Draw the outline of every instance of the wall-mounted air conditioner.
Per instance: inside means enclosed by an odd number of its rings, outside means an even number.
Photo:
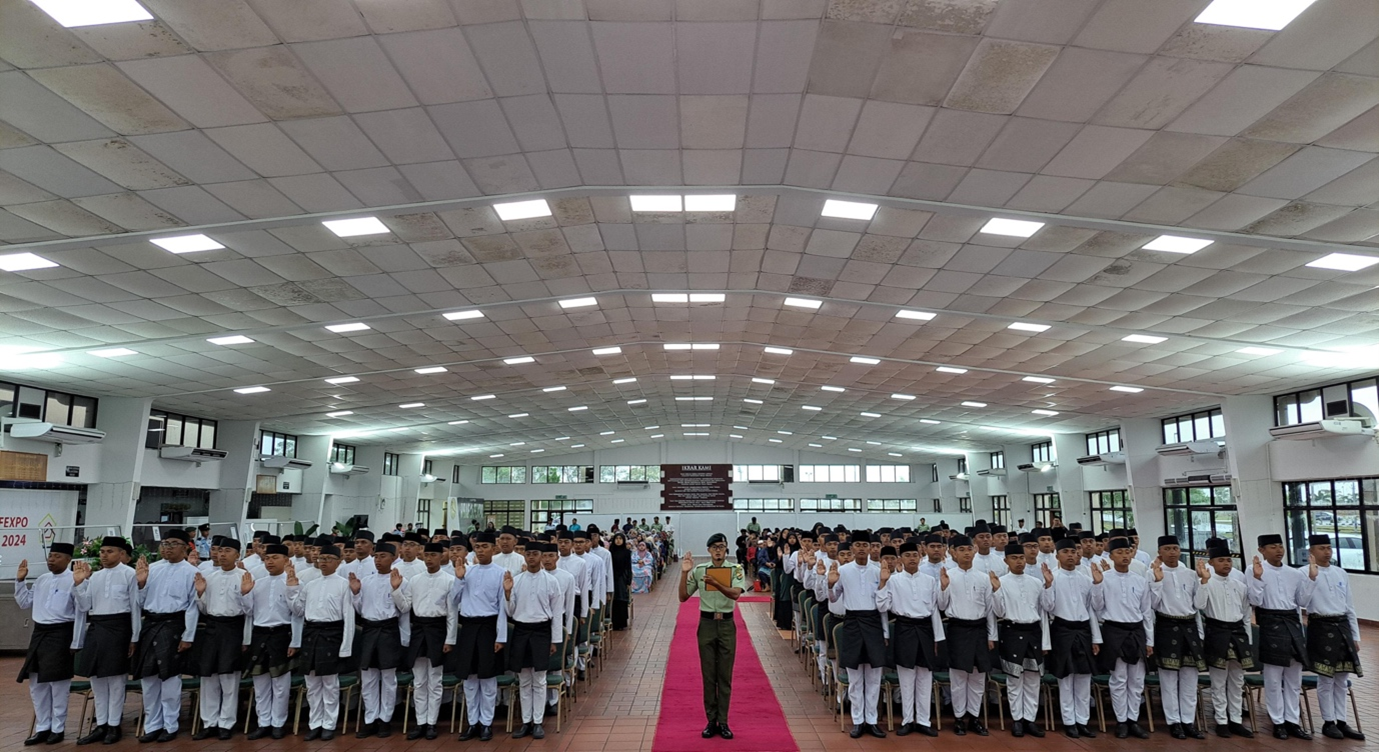
[[[1057,467],[1056,463],[1024,463],[1016,466],[1016,469],[1021,472],[1047,472]]]
[[[1077,464],[1085,466],[1100,466],[1126,464],[1126,457],[1124,452],[1112,452],[1102,454],[1092,455],[1081,457],[1077,459]]]
[[[1373,421],[1363,418],[1338,418],[1285,426],[1274,427],[1269,429],[1271,436],[1276,440],[1309,440],[1339,436],[1372,436],[1376,433]]]
[[[987,477],[991,476],[1002,477],[1006,476],[1006,468],[994,468],[992,469],[977,470],[977,475]]]
[[[173,445],[162,445],[159,450],[159,456],[164,459],[201,463],[202,462],[223,460],[229,455],[226,450]]]
[[[1224,449],[1224,442],[1213,440],[1204,440],[1162,445],[1156,448],[1156,453],[1162,456],[1184,456],[1207,455],[1219,455]]]
[[[439,482],[446,482],[445,480],[436,475],[427,473],[420,476],[420,482],[424,484]]]
[[[351,475],[354,474],[368,474],[371,469],[367,466],[336,462],[332,462],[330,466],[329,472],[333,474]]]
[[[105,437],[105,432],[96,429],[80,428],[44,422],[12,423],[9,428],[10,435],[14,438],[50,442],[60,444],[79,444],[100,443]]]
[[[1163,480],[1164,487],[1171,487],[1197,485],[1229,483],[1232,479],[1231,473],[1190,473],[1177,478],[1167,478]]]
[[[966,481],[969,479],[969,475],[966,473],[959,473],[954,475],[950,475],[949,478],[951,480]]]
[[[305,460],[278,455],[262,456],[260,462],[263,467],[268,468],[282,469],[286,468],[297,469],[303,469],[310,468],[313,464],[310,460]]]

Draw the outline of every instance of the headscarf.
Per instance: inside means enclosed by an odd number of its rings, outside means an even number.
[[[626,538],[621,532],[613,536],[610,549],[615,577],[625,574],[631,577],[631,552],[627,545]]]

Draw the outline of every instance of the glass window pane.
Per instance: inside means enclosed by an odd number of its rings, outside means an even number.
[[[204,420],[203,419],[197,445],[200,448],[215,448],[218,425],[216,421]]]
[[[180,445],[184,445],[183,438],[183,420],[181,415],[166,415],[165,422],[164,442],[169,444]]]
[[[1179,443],[1179,435],[1176,421],[1172,420],[1165,420],[1163,423],[1163,439],[1165,444]]]
[[[526,483],[526,472],[527,470],[525,466],[512,467],[512,473],[513,483]]]
[[[910,479],[911,475],[911,468],[907,465],[902,465],[897,468],[896,473],[896,478],[897,482],[908,483],[912,481]]]
[[[67,394],[54,392],[48,392],[44,412],[44,420],[58,425],[68,425],[70,417],[71,396]]]
[[[1352,412],[1363,414],[1364,410],[1358,410],[1356,406],[1368,409],[1370,415],[1379,416],[1379,389],[1374,378],[1352,384],[1351,391]]]
[[[870,465],[866,467],[866,482],[872,483],[881,482],[882,468],[879,466]]]
[[[1300,422],[1308,422],[1320,420],[1324,417],[1323,412],[1322,396],[1320,390],[1308,390],[1299,394]]]

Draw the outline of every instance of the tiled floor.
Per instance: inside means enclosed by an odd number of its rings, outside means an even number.
[[[782,709],[801,752],[883,751],[934,748],[961,751],[972,749],[1005,749],[1017,752],[1090,748],[1139,751],[1166,748],[1207,749],[1237,748],[1254,750],[1319,748],[1351,750],[1379,749],[1379,676],[1359,680],[1356,695],[1365,720],[1372,722],[1369,742],[1340,742],[1319,738],[1313,742],[1278,742],[1265,734],[1253,740],[1210,738],[1209,742],[1175,741],[1161,731],[1149,740],[1116,740],[1103,735],[1094,740],[1073,741],[1054,733],[1042,740],[1027,737],[1015,740],[1006,733],[994,730],[990,738],[954,736],[946,730],[935,740],[916,736],[853,740],[841,732],[789,641],[782,639],[769,618],[770,603],[747,603],[742,606],[750,637],[773,684]],[[581,695],[562,733],[556,734],[550,723],[545,741],[515,740],[501,734],[487,744],[470,742],[492,752],[544,751],[561,752],[650,751],[654,737],[666,660],[677,604],[673,574],[659,582],[652,594],[636,597],[635,617],[631,631],[620,633],[603,671]],[[328,743],[303,743],[299,737],[251,742],[237,734],[230,742],[191,742],[186,732],[177,743],[161,746],[158,752],[195,748],[203,752],[321,748],[367,752],[382,749],[426,750],[455,744],[454,736],[431,742],[407,742],[398,732],[388,739],[354,740],[352,733]],[[29,728],[31,712],[25,684],[0,681],[0,751],[18,750]],[[1362,645],[1365,666],[1379,666],[1379,629],[1365,627]],[[12,677],[17,673],[21,660],[9,655],[0,660],[0,676]],[[70,728],[75,729],[79,703],[73,703]],[[127,718],[133,718],[137,698],[131,695]],[[736,727],[752,723],[751,717],[731,719]],[[117,748],[136,746],[128,737]],[[704,741],[703,749],[713,750],[714,741]],[[71,731],[63,748],[71,745],[75,735]],[[699,708],[683,709],[698,714]]]

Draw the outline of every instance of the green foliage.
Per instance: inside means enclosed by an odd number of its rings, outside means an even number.
[[[353,519],[351,518],[350,520],[342,521],[336,523],[335,528],[339,530],[341,535],[348,539],[353,537],[354,530],[352,523]]]
[[[302,523],[299,521],[294,521],[294,535],[299,536],[307,535],[308,536],[313,535],[317,530],[319,526],[317,523],[313,523],[310,527],[304,529]]]

